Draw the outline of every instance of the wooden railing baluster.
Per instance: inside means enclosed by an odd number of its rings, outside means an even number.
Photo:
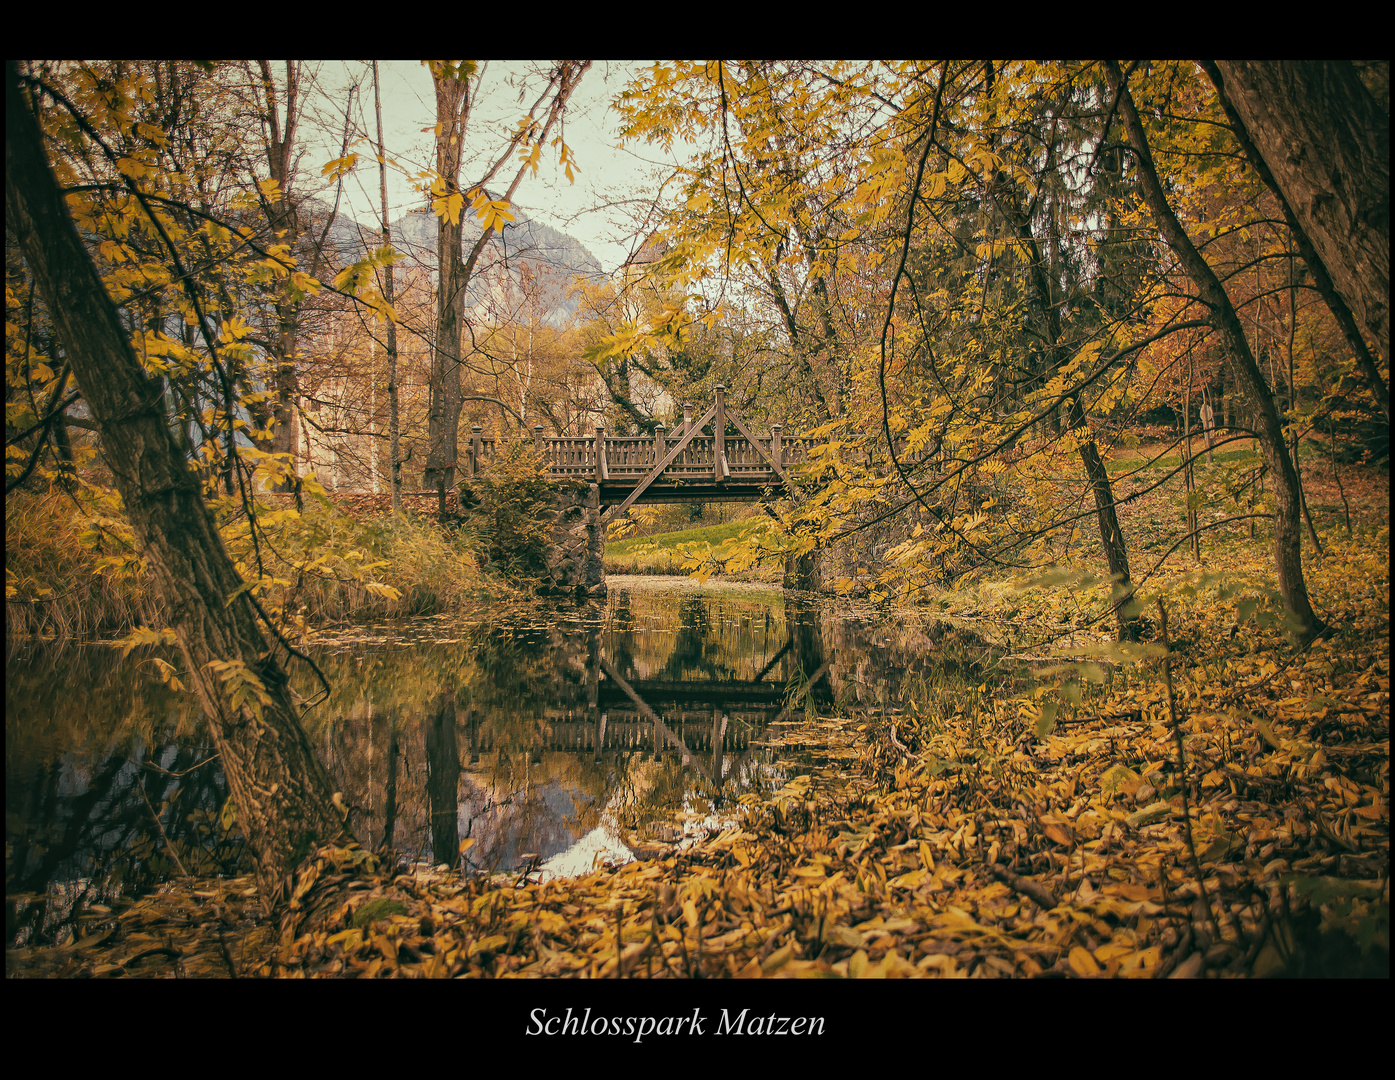
[[[808,463],[814,441],[801,437],[786,438],[781,424],[772,424],[769,436],[756,436],[737,415],[726,415],[724,386],[714,387],[714,402],[698,424],[712,423],[710,435],[694,430],[692,403],[683,403],[683,421],[670,431],[665,423],[656,423],[652,435],[608,436],[603,424],[594,425],[594,436],[545,436],[542,423],[532,425],[532,442],[549,477],[608,485],[603,499],[612,506],[634,502],[627,494],[641,495],[655,483],[662,481],[653,495],[669,499],[691,498],[697,500],[717,498],[724,487],[735,498],[756,498],[750,487],[786,482],[785,466]],[[482,437],[482,425],[475,424],[460,464],[466,477],[476,477],[495,459],[501,439]],[[932,455],[906,452],[903,439],[899,445],[906,461],[916,461]],[[736,434],[726,436],[727,421],[735,425]],[[661,464],[664,473],[654,475]]]

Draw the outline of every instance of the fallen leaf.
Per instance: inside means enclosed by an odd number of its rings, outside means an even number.
[[[1085,977],[1099,975],[1101,970],[1090,952],[1082,946],[1077,945],[1070,950],[1068,961],[1070,966],[1076,974]]]

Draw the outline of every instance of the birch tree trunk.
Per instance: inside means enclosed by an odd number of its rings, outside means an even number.
[[[390,476],[393,513],[402,513],[402,500],[399,407],[397,376],[398,353],[395,321],[388,320],[386,346],[388,370],[388,411]],[[383,138],[377,60],[373,64],[374,89],[380,175],[381,220],[384,245],[390,247],[392,242],[386,182],[386,154]],[[395,285],[393,264],[389,263],[384,270],[384,299],[391,308],[395,303]]]

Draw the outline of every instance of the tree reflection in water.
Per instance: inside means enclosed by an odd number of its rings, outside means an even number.
[[[787,690],[822,668],[827,675],[810,689],[819,712],[870,681],[867,673],[903,671],[914,660],[859,646],[859,633],[817,609],[720,595],[665,596],[613,589],[609,609],[542,617],[534,627],[461,627],[441,619],[347,632],[315,654],[333,689],[303,720],[345,799],[362,843],[474,871],[518,871],[525,855],[547,861],[600,828],[634,850],[676,836],[684,814],[699,817],[728,810],[741,791],[778,787],[790,770],[809,768],[789,752],[754,746],[785,707]],[[8,662],[6,726],[7,939],[55,940],[87,904],[140,893],[185,869],[192,875],[237,874],[248,870],[224,780],[191,697],[170,692],[135,652],[124,662],[116,649],[92,646],[59,650],[35,646],[12,652]],[[832,624],[844,666],[825,642]],[[634,695],[602,672],[603,661]]]

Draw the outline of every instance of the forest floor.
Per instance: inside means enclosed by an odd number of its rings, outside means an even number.
[[[1181,447],[1173,440],[1117,449],[1107,462],[1120,506],[1121,525],[1125,530],[1136,580],[1175,542],[1185,527],[1186,495],[1180,474]],[[1346,536],[1348,527],[1371,537],[1389,522],[1389,468],[1335,463],[1323,456],[1315,445],[1306,443],[1301,448],[1304,493],[1309,512],[1320,535],[1328,531]],[[1252,472],[1259,461],[1258,449],[1247,440],[1225,444],[1209,455],[1202,453],[1202,439],[1194,440],[1196,488],[1207,493],[1197,511],[1204,559],[1208,548],[1247,544],[1254,539],[1272,538],[1272,526],[1266,521],[1256,521],[1254,535],[1248,520],[1216,525],[1221,519],[1254,512]],[[1093,529],[1081,528],[1086,544],[1099,545]],[[1304,535],[1305,558],[1312,556],[1308,535]],[[1262,497],[1268,478],[1259,480],[1258,491]]]
[[[786,737],[837,743],[849,762],[841,777],[794,777],[769,801],[748,797],[741,824],[676,851],[570,879],[466,878],[440,870],[388,868],[357,847],[327,848],[305,866],[281,925],[264,922],[251,879],[179,881],[120,910],[87,912],[88,932],[61,948],[6,950],[6,976],[577,977],[1233,977],[1297,975],[1388,975],[1390,882],[1390,668],[1388,479],[1374,470],[1342,468],[1342,489],[1317,465],[1304,478],[1325,555],[1304,551],[1310,592],[1334,633],[1301,648],[1287,636],[1272,595],[1272,540],[1242,522],[1205,533],[1202,569],[1188,550],[1173,553],[1144,590],[1166,598],[1169,655],[1156,617],[1142,660],[1113,665],[1066,642],[1049,659],[1083,673],[1073,694],[1048,665],[1036,694],[986,693],[978,709],[929,696],[883,712],[808,717]],[[1123,524],[1132,548],[1161,554],[1175,543],[1183,507],[1174,491],[1127,502]],[[1068,608],[1069,582],[998,597],[1013,624],[1043,626]],[[1100,683],[1088,677],[1095,659],[1110,670]]]

